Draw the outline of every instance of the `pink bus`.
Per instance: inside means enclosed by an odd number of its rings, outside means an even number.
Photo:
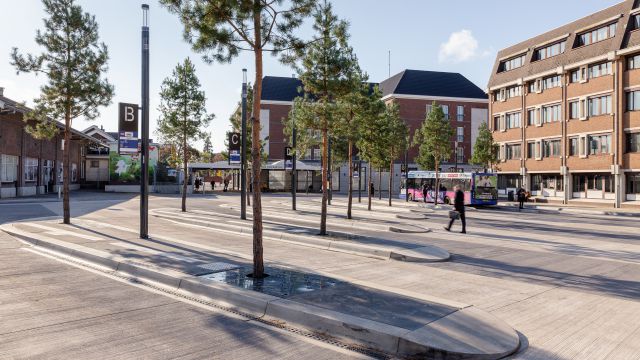
[[[404,179],[400,193],[400,198],[404,199],[408,195],[410,201],[422,201],[433,202],[437,193],[438,199],[438,203],[443,203],[448,204],[453,202],[454,196],[454,186],[459,185],[465,194],[465,205],[496,205],[498,196],[497,189],[497,174],[489,173],[451,173],[441,172],[438,174],[440,191],[436,192],[435,185],[436,175],[435,171],[410,171],[408,174],[408,179]],[[426,185],[427,190],[426,199],[423,193],[423,188]]]

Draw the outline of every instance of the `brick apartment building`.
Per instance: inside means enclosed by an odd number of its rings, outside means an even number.
[[[452,154],[457,153],[457,166],[459,171],[472,169],[468,163],[480,123],[488,121],[488,102],[486,93],[463,76],[457,73],[410,70],[405,70],[379,83],[384,102],[398,102],[401,117],[407,124],[412,134],[420,127],[434,101],[441,105],[449,118],[456,134],[451,140]],[[283,132],[283,121],[286,121],[294,99],[301,94],[297,90],[303,87],[301,81],[297,78],[268,76],[264,77],[261,108],[261,138],[266,140],[265,148],[269,161],[283,160],[284,150],[288,143]],[[334,173],[334,191],[346,191],[346,168]],[[320,159],[320,149],[312,149],[299,160],[316,164]],[[387,188],[389,172],[383,172],[381,188],[377,174],[374,175],[374,185],[376,189]],[[403,159],[397,159],[393,188],[398,192],[400,185],[400,165]],[[448,162],[441,165],[443,171],[453,171],[456,166],[456,158],[452,155]],[[409,169],[417,169],[414,158],[419,150],[415,147],[409,150]],[[370,172],[366,166],[363,174]],[[455,151],[456,141],[459,147]]]
[[[0,88],[0,198],[35,195],[58,191],[58,187],[62,185],[62,163],[63,153],[61,149],[64,125],[58,122],[61,132],[52,139],[48,140],[39,140],[34,138],[25,131],[24,115],[29,109],[13,100],[3,96],[3,88]],[[78,131],[73,130],[70,146],[71,180],[70,186],[72,190],[80,188],[80,184],[85,181],[85,154],[86,146],[96,142],[96,140]]]
[[[627,0],[621,3],[500,51],[497,56],[488,85],[490,104],[490,125],[496,142],[500,145],[499,184],[502,193],[522,186],[535,196],[549,201],[606,203],[616,207],[635,204],[640,200],[640,93],[640,12],[638,1]]]

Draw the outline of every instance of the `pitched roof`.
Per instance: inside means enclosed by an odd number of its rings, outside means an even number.
[[[392,94],[405,95],[465,98],[480,99],[487,100],[487,94],[479,87],[462,75],[458,73],[414,70],[407,69],[381,82],[380,88],[384,96]]]
[[[302,94],[297,90],[302,87],[302,83],[300,79],[289,77],[265,76],[263,79],[261,100],[272,101],[284,101],[289,102]]]
[[[488,85],[490,88],[515,81],[522,78],[554,70],[561,66],[568,65],[599,56],[605,55],[610,52],[640,44],[640,36],[635,33],[626,33],[632,19],[629,15],[634,5],[634,0],[625,0],[625,1],[567,24],[499,51],[496,57]],[[585,31],[617,22],[617,29],[614,37],[585,46],[576,46],[576,37]],[[564,53],[542,60],[532,61],[536,48],[562,40],[566,40],[566,49]],[[525,65],[519,68],[498,73],[500,62],[514,56],[525,54]]]

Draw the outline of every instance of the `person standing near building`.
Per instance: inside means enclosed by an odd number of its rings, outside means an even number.
[[[422,188],[423,202],[426,203],[427,201],[427,197],[429,189],[427,183],[423,183]]]
[[[520,187],[517,192],[517,198],[519,205],[519,210],[524,209],[524,203],[526,199],[526,191],[521,187]]]
[[[459,185],[454,186],[455,191],[454,206],[455,212],[451,212],[450,215],[451,219],[448,226],[443,228],[447,231],[451,231],[451,228],[456,218],[460,218],[462,225],[462,229],[461,233],[465,234],[466,232],[465,204],[464,203],[464,193],[461,189]]]

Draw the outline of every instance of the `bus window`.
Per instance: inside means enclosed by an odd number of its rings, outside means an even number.
[[[450,179],[440,179],[440,190],[443,191],[452,191],[453,187],[453,181]]]

